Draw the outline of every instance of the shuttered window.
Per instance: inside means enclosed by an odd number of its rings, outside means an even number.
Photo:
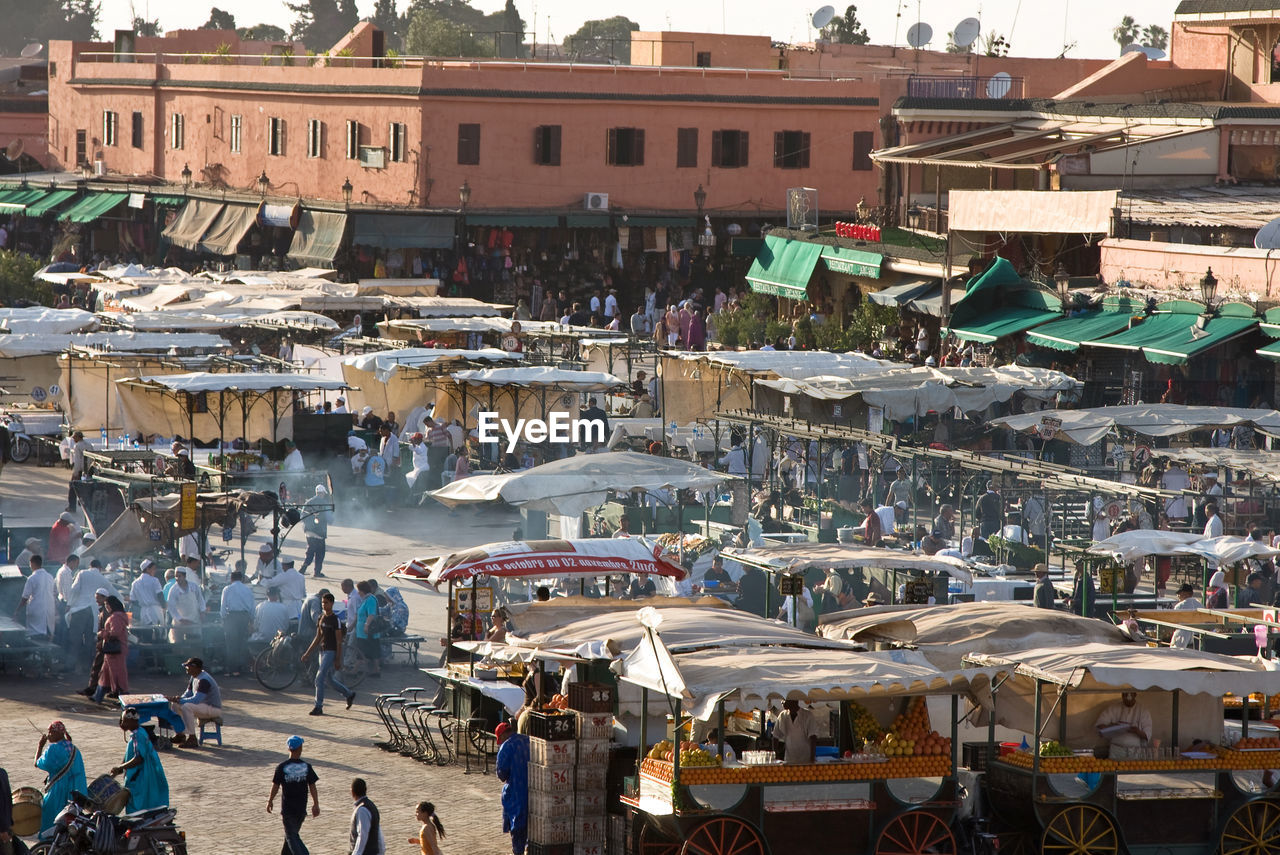
[[[874,133],[870,131],[858,131],[853,133],[853,159],[852,170],[857,171],[870,171],[873,167],[873,162],[870,155],[874,147]]]
[[[720,130],[712,132],[712,167],[725,168],[746,168],[749,163],[749,135],[747,131],[735,130]]]
[[[534,128],[534,148],[533,161],[537,165],[559,166],[561,162],[561,125],[543,125]]]
[[[606,161],[609,165],[620,166],[641,166],[644,162],[644,142],[645,130],[637,128],[610,128],[607,132],[607,144]]]
[[[480,159],[481,126],[477,124],[458,124],[458,157],[457,161],[459,165],[479,165]]]
[[[774,134],[774,168],[795,169],[808,168],[810,164],[810,134],[802,131],[779,131]]]
[[[698,128],[677,128],[677,168],[687,168],[698,167]]]

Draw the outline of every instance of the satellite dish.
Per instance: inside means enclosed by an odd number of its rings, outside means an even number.
[[[1160,60],[1166,58],[1166,52],[1158,48],[1146,46],[1141,48],[1142,52],[1146,55],[1149,60]]]
[[[834,7],[830,5],[824,5],[813,13],[811,20],[813,28],[820,30],[829,24],[834,18],[836,11]]]
[[[1256,234],[1254,240],[1254,247],[1260,249],[1280,249],[1280,216],[1265,224]]]
[[[15,138],[5,147],[4,152],[6,158],[10,161],[17,161],[21,156],[26,148],[22,138]]]
[[[993,75],[989,80],[986,87],[986,94],[989,99],[999,99],[1004,97],[1011,91],[1012,85],[1012,77],[1006,72],[1001,71]]]
[[[952,35],[953,42],[957,48],[967,48],[975,42],[980,33],[980,21],[976,18],[970,17],[964,19],[958,23]]]
[[[1132,42],[1131,44],[1127,45],[1122,48],[1121,55],[1139,52],[1145,52],[1143,46]]]
[[[40,54],[43,49],[43,43],[32,43],[27,45],[21,50],[20,54],[22,58],[32,58]]]
[[[907,33],[907,42],[913,48],[919,49],[931,41],[933,33],[932,28],[928,23],[921,22],[911,26]]]

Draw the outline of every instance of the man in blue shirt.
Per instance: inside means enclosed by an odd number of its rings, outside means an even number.
[[[275,770],[271,792],[267,804],[268,813],[272,812],[274,801],[278,793],[282,793],[280,811],[285,833],[285,842],[280,855],[309,855],[309,851],[300,837],[300,828],[305,820],[308,792],[312,801],[311,816],[318,817],[320,812],[316,784],[318,777],[310,764],[300,758],[304,741],[302,737],[293,734],[287,741],[289,759],[279,764]]]
[[[227,669],[231,676],[239,676],[241,672],[249,669],[248,650],[247,643],[256,606],[253,590],[243,581],[245,561],[238,561],[230,576],[231,582],[222,590],[220,609],[226,644]]]

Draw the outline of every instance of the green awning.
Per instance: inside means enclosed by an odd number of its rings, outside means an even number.
[[[1259,355],[1272,360],[1280,361],[1280,340],[1257,350],[1255,352]]]
[[[919,278],[913,277],[877,292],[866,293],[866,300],[881,306],[896,307],[905,305],[916,299],[924,297],[936,288],[941,293],[940,285],[941,279]]]
[[[982,343],[992,343],[1003,337],[1015,334],[1049,321],[1062,319],[1060,313],[1018,306],[1005,306],[976,317],[962,327],[951,327],[950,332],[960,339]]]
[[[89,223],[95,221],[129,198],[127,193],[99,193],[87,195],[58,215],[58,220],[74,223]]]
[[[0,193],[0,205],[3,205],[4,212],[13,213],[20,211],[30,204],[44,197],[46,191],[32,188],[23,189],[19,187],[7,189]]]
[[[570,214],[565,217],[566,226],[570,228],[608,228],[611,224],[610,217],[606,214],[594,214],[585,213],[581,214]]]
[[[352,244],[389,249],[417,248],[422,249],[448,249],[454,247],[456,218],[448,215],[444,216],[369,214],[362,213],[355,216]]]
[[[331,265],[344,236],[347,222],[347,214],[313,211],[304,209],[301,213],[287,256],[303,264],[326,267]]]
[[[38,217],[50,212],[62,205],[77,195],[77,190],[60,189],[46,192],[39,200],[28,204],[24,212],[27,217]]]
[[[155,206],[159,206],[178,207],[183,205],[188,201],[186,197],[169,195],[154,195],[149,198]]]
[[[643,216],[629,215],[626,222],[621,222],[620,225],[632,227],[652,227],[685,228],[695,227],[698,223],[697,217],[663,216]]]
[[[1159,313],[1149,317],[1140,324],[1115,335],[1081,343],[1091,346],[1127,350],[1141,350],[1144,357],[1150,362],[1164,364],[1183,364],[1192,356],[1246,333],[1257,326],[1258,318],[1215,317],[1200,325],[1200,316],[1186,313]]]
[[[1076,351],[1083,342],[1105,337],[1127,329],[1135,313],[1116,311],[1096,311],[1047,323],[1028,332],[1027,341],[1032,344],[1061,351]]]
[[[806,299],[808,282],[824,248],[823,244],[794,240],[768,234],[764,240],[764,244],[746,276],[754,292],[801,300]]]
[[[763,238],[755,237],[743,237],[739,236],[730,238],[730,255],[736,257],[748,257],[753,258],[758,254],[764,243]]]
[[[503,227],[520,228],[554,228],[559,226],[560,219],[559,215],[549,214],[467,214],[466,219],[467,226]]]
[[[856,250],[835,246],[828,246],[823,250],[821,255],[828,269],[836,273],[871,278],[879,278],[883,256],[879,254]]]

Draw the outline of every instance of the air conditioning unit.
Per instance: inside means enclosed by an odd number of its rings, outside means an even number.
[[[603,212],[609,210],[609,197],[607,193],[589,192],[584,195],[584,208],[588,211],[598,211]]]

